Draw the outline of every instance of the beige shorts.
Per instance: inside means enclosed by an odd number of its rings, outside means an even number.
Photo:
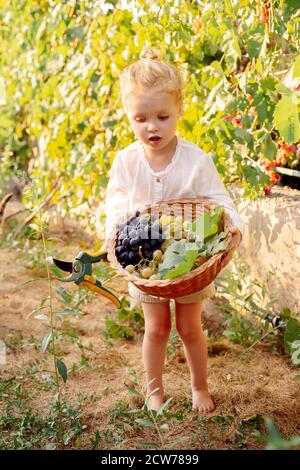
[[[213,297],[216,291],[213,282],[205,288],[200,291],[194,293],[186,296],[174,298],[175,301],[181,304],[195,303],[195,302]],[[169,302],[170,299],[149,295],[139,290],[133,283],[129,282],[128,285],[128,291],[130,296],[137,301],[144,302],[154,303],[158,303]]]

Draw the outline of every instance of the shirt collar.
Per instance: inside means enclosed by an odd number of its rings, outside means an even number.
[[[139,154],[144,164],[149,172],[154,176],[158,176],[162,177],[170,171],[174,166],[175,165],[179,155],[181,146],[181,138],[177,135],[176,134],[177,141],[176,148],[171,161],[165,168],[164,170],[160,171],[157,172],[152,169],[146,157],[143,145],[139,140],[138,143],[138,148]]]

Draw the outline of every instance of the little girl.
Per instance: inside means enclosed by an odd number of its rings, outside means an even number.
[[[141,59],[127,67],[121,75],[121,89],[123,106],[137,140],[117,154],[112,165],[106,198],[106,242],[119,220],[127,213],[131,213],[153,203],[170,199],[193,198],[202,196],[223,205],[230,215],[235,227],[231,229],[231,249],[222,264],[222,268],[230,261],[234,250],[240,243],[243,231],[243,222],[218,175],[212,159],[197,146],[176,134],[176,127],[179,117],[183,114],[182,79],[180,72],[174,65],[160,61],[157,51],[148,48],[141,54]],[[208,413],[214,410],[214,404],[208,390],[207,377],[207,346],[201,323],[202,300],[214,296],[215,291],[213,283],[206,288],[189,296],[175,298],[176,328],[182,340],[191,376],[192,400],[193,408],[200,413]],[[171,328],[170,303],[168,299],[146,295],[129,282],[128,288],[130,296],[141,302],[145,321],[145,333],[143,343],[143,359],[148,386],[149,406],[157,411],[164,401],[163,372],[167,343]]]

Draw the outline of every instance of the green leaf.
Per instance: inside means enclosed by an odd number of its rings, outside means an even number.
[[[118,120],[106,120],[108,121],[103,121],[102,124],[104,128],[108,128],[113,129],[116,125],[118,122]]]
[[[159,265],[158,273],[162,279],[169,279],[183,275],[191,271],[192,268],[198,255],[199,246],[195,243],[188,242],[184,240],[179,241],[175,241],[172,245],[170,245],[167,249],[164,255],[164,259],[163,263]]]
[[[69,29],[66,32],[67,36],[71,37],[72,38],[77,37],[75,38],[82,39],[84,36],[84,32],[82,27],[80,26],[76,26],[76,27]]]
[[[219,95],[221,91],[224,87],[224,80],[222,79],[210,92],[205,103],[205,109],[207,109],[211,111],[211,108],[216,99]]]
[[[225,232],[221,232],[208,240],[205,244],[189,242],[185,240],[176,241],[166,249],[165,256],[163,263],[159,266],[158,273],[161,279],[171,279],[186,274],[191,271],[198,257],[210,257],[221,251],[226,250],[228,245],[223,239],[225,238],[226,234]]]
[[[258,57],[256,61],[255,68],[256,71],[260,76],[263,72],[263,68],[262,61],[260,57]]]
[[[265,30],[264,25],[260,24],[258,25],[257,25],[249,31],[249,35],[246,44],[246,48],[250,59],[256,58],[260,56],[264,42],[265,36]]]
[[[202,90],[200,85],[197,79],[193,73],[192,74],[191,72],[190,77],[191,80],[194,85],[195,89],[199,94],[200,95],[201,95],[203,91]]]
[[[233,29],[229,29],[225,34],[223,38],[223,50],[225,54],[226,61],[231,71],[235,66],[236,62],[238,58],[240,59],[242,54],[239,45],[238,38],[235,33]]]
[[[138,441],[139,444],[144,447],[149,447],[149,448],[153,447],[156,448],[160,448],[160,444],[155,442],[147,441]]]
[[[206,257],[210,257],[218,253],[218,252],[226,250],[228,246],[227,242],[224,241],[224,239],[227,234],[224,232],[219,232],[221,233],[215,235],[214,237],[209,239],[199,250],[198,255]]]
[[[56,450],[57,447],[55,443],[48,443],[47,445],[46,443],[45,450]]]
[[[237,138],[237,141],[241,143],[241,144],[245,144],[246,141],[249,145],[253,139],[252,135],[245,129],[238,127],[234,130],[234,134]]]
[[[266,156],[269,160],[273,160],[277,152],[277,147],[274,143],[272,139],[270,134],[266,134],[265,141],[264,139],[263,152],[264,156]]]
[[[274,126],[279,132],[282,138],[288,143],[292,143],[297,142],[300,138],[300,126],[297,105],[293,103],[291,96],[282,96],[281,100],[276,105],[273,117],[273,122]]]
[[[292,313],[290,309],[291,308],[286,307],[282,309],[280,313],[280,317],[285,320],[291,319],[292,317]]]
[[[298,365],[300,364],[300,340],[295,340],[297,341],[293,341],[291,345],[291,351],[293,351],[291,356],[291,360],[293,364]]]
[[[276,423],[275,423],[269,418],[265,418],[264,420],[266,428],[268,432],[268,444],[266,448],[268,450],[289,450],[296,446],[298,446],[300,442],[300,436],[294,436],[289,440],[284,439]]]
[[[76,309],[70,308],[64,308],[63,310],[56,312],[56,316],[61,318],[65,316],[66,315],[74,315],[79,316],[81,315],[81,311]]]
[[[224,207],[219,207],[209,212],[206,212],[200,216],[192,223],[191,228],[191,232],[195,234],[199,239],[204,241],[218,233],[220,226],[221,219],[224,212]]]
[[[52,332],[51,332],[47,334],[43,337],[41,345],[41,351],[44,352],[45,352],[48,347],[48,345],[52,335]]]
[[[3,115],[1,116],[0,117],[0,127],[6,128],[7,129],[12,126],[13,126],[14,122],[14,121],[8,118]]]
[[[284,0],[284,3],[290,8],[291,14],[295,9],[299,8],[299,0]]]
[[[136,421],[135,422],[140,425],[147,427],[153,427],[153,422],[149,420],[145,419],[138,418],[134,420]]]
[[[6,105],[7,103],[6,94],[6,90],[4,76],[3,78],[0,74],[0,106],[2,105]]]
[[[130,393],[136,396],[140,396],[139,397],[143,395],[137,390],[134,387],[126,386],[127,389],[129,393]]]
[[[292,354],[292,350],[291,346],[294,341],[300,340],[300,321],[295,318],[291,318],[287,321],[286,328],[284,334],[284,344],[285,352],[290,355]]]
[[[158,416],[159,414],[163,414],[164,410],[168,407],[172,399],[172,397],[169,398],[161,405],[157,411]]]
[[[268,76],[266,77],[261,79],[260,81],[261,87],[265,90],[269,90],[273,91],[275,88],[277,83],[275,79],[272,77]]]
[[[277,92],[285,96],[291,96],[293,95],[293,91],[282,83],[278,83],[275,88]]]
[[[219,61],[215,60],[211,63],[210,63],[209,67],[214,69],[217,73],[217,74],[223,78],[225,76],[224,72],[222,68],[222,66]]]
[[[48,320],[48,315],[44,314],[37,314],[39,315],[35,315],[35,319],[39,320],[43,320],[44,321]]]
[[[265,121],[269,122],[272,120],[273,114],[273,109],[274,105],[270,101],[269,97],[264,93],[257,93],[255,97],[253,102],[253,106],[255,106],[257,113],[257,115],[259,122],[262,126],[265,125]]]
[[[64,304],[69,304],[71,303],[73,299],[73,295],[65,288],[61,286],[53,286],[53,287],[60,296],[61,297]],[[59,269],[58,267],[57,269]]]
[[[260,181],[260,175],[257,169],[248,165],[243,168],[243,171],[245,179],[249,182],[250,186],[254,187],[255,186],[259,185]]]
[[[295,62],[293,68],[293,73],[292,78],[295,78],[300,77],[300,55],[298,55],[295,60]]]
[[[64,382],[65,384],[67,380],[67,368],[65,364],[62,360],[58,359],[57,358],[56,363],[57,369],[59,374],[62,378]]]

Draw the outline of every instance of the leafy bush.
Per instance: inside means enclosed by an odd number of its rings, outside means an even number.
[[[134,137],[121,105],[118,78],[125,66],[138,58],[143,46],[148,43],[161,48],[166,59],[180,67],[186,80],[186,111],[179,124],[179,134],[200,146],[212,156],[225,183],[240,182],[246,197],[257,197],[275,176],[259,163],[265,159],[275,160],[278,141],[288,144],[296,143],[300,138],[297,88],[285,81],[287,72],[292,71],[292,81],[300,76],[298,51],[299,32],[296,0],[274,1],[238,0],[228,2],[224,0],[188,2],[138,0],[126,8],[117,0],[110,2],[91,0],[81,0],[74,3],[30,0],[15,2],[2,1],[0,15],[2,25],[0,47],[1,64],[0,89],[0,147],[2,158],[0,181],[9,173],[23,169],[38,182],[41,196],[49,193],[58,179],[59,185],[52,198],[61,214],[74,216],[95,229],[97,223],[102,226],[105,216],[102,205],[110,166],[117,151],[132,142]]]

